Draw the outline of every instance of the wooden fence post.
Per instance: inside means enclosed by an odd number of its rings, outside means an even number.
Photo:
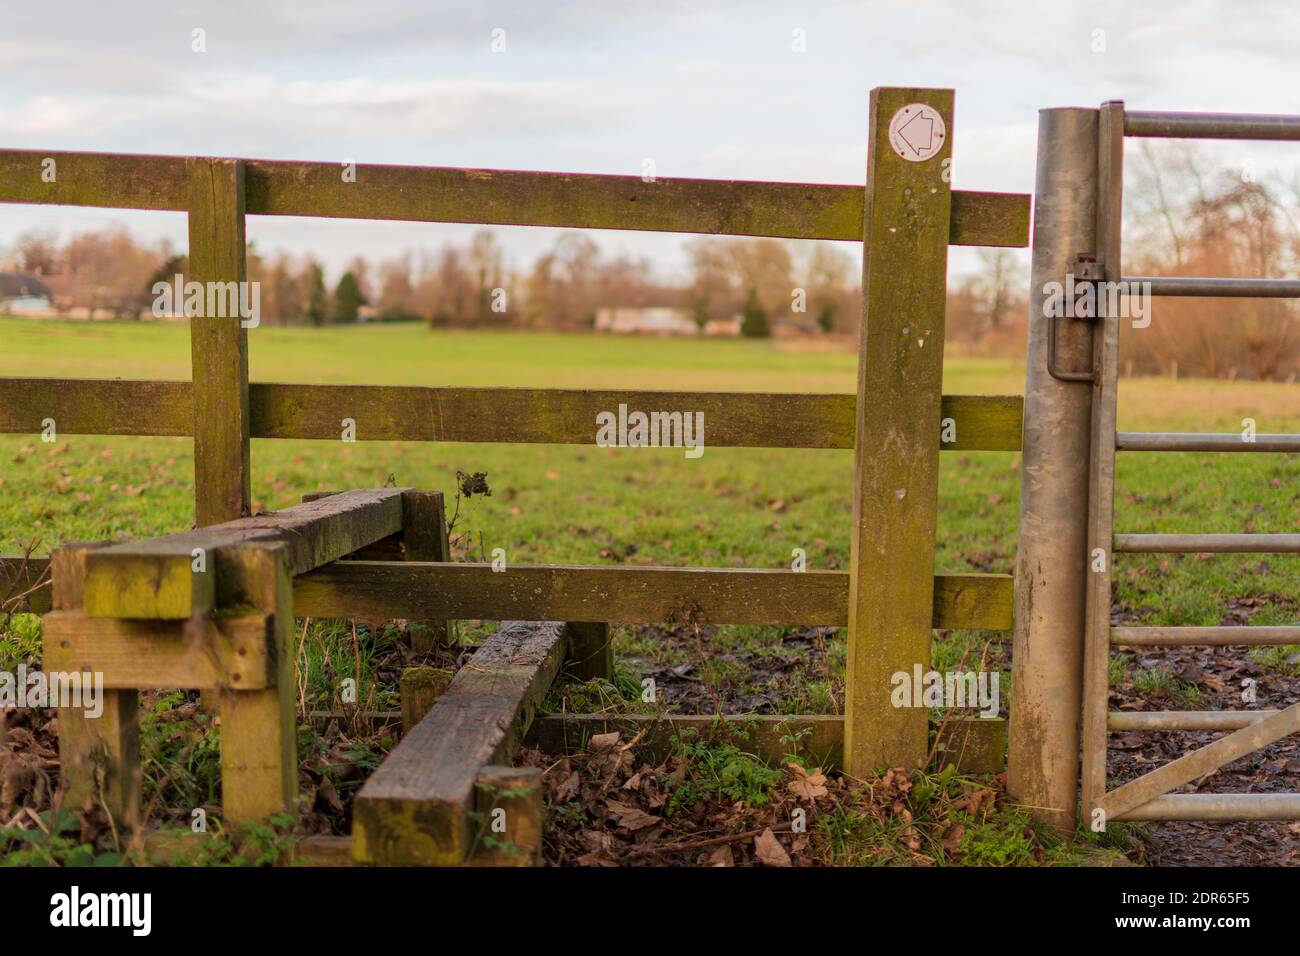
[[[402,540],[404,557],[409,561],[436,562],[450,562],[451,558],[445,511],[445,501],[442,492],[432,491],[408,490],[403,493],[403,525]],[[449,646],[455,643],[455,626],[453,621],[422,621],[407,623],[413,651],[426,652],[436,646]]]
[[[933,557],[937,504],[947,253],[950,231],[950,155],[954,92],[947,90],[876,88],[871,95],[871,120],[864,212],[863,312],[861,321],[845,710],[845,770],[859,778],[879,766],[920,767],[928,755],[928,711],[924,706],[893,707],[891,676],[902,671],[910,682],[916,664],[929,670],[933,612]],[[892,135],[919,115],[904,144]],[[907,143],[919,148],[905,158]]]
[[[220,691],[222,788],[222,815],[227,828],[265,819],[272,814],[294,812],[297,794],[297,762],[293,590],[293,581],[284,544],[249,543],[229,549],[221,555],[219,587],[232,603],[247,604],[273,617],[274,686],[257,690]]]
[[[138,691],[130,690],[104,690],[102,713],[96,718],[87,717],[84,707],[58,708],[61,787],[64,809],[80,810],[88,797],[96,797],[111,817],[121,837],[138,825],[141,799],[141,772],[139,753]],[[80,611],[84,605],[85,553],[113,542],[71,544],[55,551],[52,556],[52,608],[57,611]],[[46,652],[46,663],[60,656]]]
[[[240,302],[239,284],[246,280],[244,165],[241,160],[190,158],[186,160],[189,177],[189,279],[204,285],[202,314],[189,317],[191,345],[195,500],[197,528],[240,518],[251,513],[250,470],[250,440],[247,335],[237,308],[234,316],[209,315],[209,303],[220,297],[228,303],[229,296],[209,296],[210,284],[236,282],[235,302]],[[202,709],[213,712],[219,705],[214,692],[201,692]]]
[[[250,456],[247,334],[237,310],[235,316],[208,315],[208,283],[243,283],[246,279],[244,164],[239,160],[194,158],[187,161],[190,178],[189,235],[190,280],[205,284],[204,314],[190,317],[196,508],[197,527],[236,519],[250,513]]]

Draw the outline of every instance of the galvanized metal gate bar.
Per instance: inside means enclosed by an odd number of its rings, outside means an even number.
[[[1242,627],[1110,627],[1110,605],[1114,555],[1120,553],[1300,553],[1300,534],[1115,534],[1114,529],[1115,451],[1295,452],[1300,449],[1300,435],[1268,435],[1249,440],[1225,434],[1116,433],[1119,317],[1102,313],[1094,335],[1092,438],[1089,495],[1082,738],[1082,805],[1086,822],[1103,824],[1115,820],[1300,820],[1300,794],[1169,794],[1174,789],[1300,729],[1300,703],[1281,710],[1108,713],[1110,649],[1115,646],[1278,645],[1300,641],[1300,626]],[[1138,112],[1126,113],[1122,102],[1108,102],[1100,107],[1098,141],[1097,242],[1105,281],[1148,284],[1148,294],[1179,296],[1300,297],[1300,280],[1123,276],[1121,228],[1123,137],[1134,136],[1300,140],[1300,117]],[[1106,769],[1108,731],[1164,732],[1223,729],[1231,733],[1108,792]],[[1104,311],[1110,296],[1097,296],[1098,307]]]

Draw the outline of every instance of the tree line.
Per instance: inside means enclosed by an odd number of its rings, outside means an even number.
[[[306,326],[358,321],[420,321],[436,328],[514,328],[577,331],[592,328],[599,310],[669,306],[704,328],[716,321],[738,325],[742,334],[761,336],[782,325],[797,334],[852,337],[857,332],[861,307],[860,262],[849,245],[769,239],[696,237],[686,241],[682,274],[664,277],[646,258],[606,254],[591,233],[564,233],[529,265],[512,265],[497,234],[484,228],[466,242],[374,260],[356,256],[334,280],[315,256],[248,249],[248,279],[260,282],[263,323]],[[1196,144],[1143,142],[1126,176],[1125,274],[1287,277],[1300,269],[1300,178],[1257,177],[1250,168],[1212,168]],[[1124,327],[1121,353],[1126,373],[1285,379],[1300,369],[1300,315],[1293,300],[1161,298],[1154,304],[1149,328]],[[53,291],[57,308],[123,318],[149,315],[153,284],[187,271],[186,259],[166,243],[148,248],[120,228],[74,235],[63,242],[40,230],[19,236],[6,251],[9,266],[41,275]],[[948,283],[947,340],[962,351],[1019,358],[1024,354],[1029,279],[1023,252],[980,249],[977,269]]]

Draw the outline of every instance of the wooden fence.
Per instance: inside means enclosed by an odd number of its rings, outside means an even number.
[[[46,668],[101,670],[113,694],[103,719],[60,718],[65,790],[78,795],[100,778],[101,796],[124,821],[137,817],[136,692],[161,685],[207,688],[222,712],[223,814],[231,824],[293,807],[296,790],[291,659],[285,642],[295,616],[550,621],[568,623],[502,626],[399,745],[357,798],[353,842],[314,841],[330,861],[457,863],[478,859],[467,829],[483,792],[511,808],[511,839],[535,848],[540,830],[536,778],[505,765],[524,731],[575,744],[602,718],[531,718],[564,659],[578,659],[588,677],[609,675],[608,622],[659,623],[690,615],[713,624],[848,625],[845,717],[764,718],[757,747],[778,750],[780,734],[807,727],[828,757],[856,776],[881,766],[919,766],[931,752],[927,709],[890,706],[891,673],[929,667],[932,628],[1011,628],[1012,578],[995,574],[933,575],[939,451],[1019,450],[1021,398],[941,395],[947,246],[1026,246],[1029,196],[950,190],[952,91],[884,88],[872,92],[867,183],[864,187],[623,177],[360,165],[346,182],[337,164],[0,150],[0,201],[185,211],[189,218],[190,278],[203,283],[245,280],[244,223],[250,214],[620,229],[864,242],[864,298],[858,395],[299,385],[248,382],[247,332],[236,319],[192,318],[192,382],[0,379],[0,433],[38,433],[50,417],[61,433],[194,436],[196,529],[148,542],[60,548],[51,559],[54,583],[46,617]],[[358,440],[594,443],[596,413],[619,405],[703,411],[713,446],[856,449],[852,560],[848,572],[677,568],[513,566],[502,575],[486,565],[449,563],[440,495],[412,490],[360,490],[322,497],[278,514],[250,517],[249,438],[337,438],[343,417],[355,420]],[[1005,737],[1001,719],[965,721],[947,756],[972,769],[1001,770]],[[942,117],[942,143],[925,162],[906,158],[890,142],[890,121],[921,103]],[[0,576],[35,583],[48,562],[3,559]],[[402,560],[338,560],[385,539],[399,543]],[[156,833],[150,845],[174,851],[183,838]],[[108,761],[101,778],[89,766]]]

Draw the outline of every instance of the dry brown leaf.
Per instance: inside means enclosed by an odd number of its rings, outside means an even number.
[[[791,858],[771,829],[767,827],[755,840],[754,846],[756,859],[765,865],[777,867],[791,867]]]
[[[826,785],[827,779],[819,770],[814,773],[802,776],[788,784],[788,789],[798,797],[802,799],[811,800],[827,795],[828,791]]]
[[[661,818],[653,816],[634,806],[614,800],[608,800],[605,805],[618,819],[619,825],[633,831],[643,829],[661,822]]]
[[[618,745],[620,740],[620,733],[616,731],[604,734],[594,735],[589,740],[588,750],[593,753],[598,753],[612,749]]]
[[[715,848],[710,854],[707,859],[707,865],[710,867],[734,867],[734,857],[730,845],[722,845]]]

